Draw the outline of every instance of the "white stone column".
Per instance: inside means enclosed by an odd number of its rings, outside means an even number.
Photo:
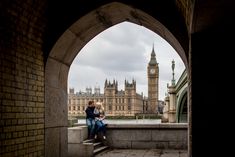
[[[168,117],[169,111],[169,96],[166,96],[164,101],[165,103],[164,110],[163,108],[163,113],[162,122],[168,122],[169,120],[169,115]]]
[[[169,122],[171,123],[175,123],[176,121],[176,99],[175,86],[171,85],[173,86],[169,86],[168,88],[169,98],[169,115],[168,113],[169,118]]]

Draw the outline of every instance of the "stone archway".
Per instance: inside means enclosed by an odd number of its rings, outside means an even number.
[[[184,51],[182,47],[175,37],[169,32],[167,28],[154,18],[138,9],[120,3],[114,2],[94,10],[81,18],[68,28],[57,41],[49,54],[46,65],[45,72],[45,142],[45,147],[47,148],[51,145],[55,146],[49,149],[45,149],[45,156],[67,156],[67,119],[68,115],[67,106],[67,79],[70,66],[72,64],[73,60],[85,44],[98,34],[108,28],[116,24],[126,21],[134,23],[145,27],[160,35],[162,37],[176,50],[184,62],[187,72],[189,71],[189,64]]]
[[[187,112],[187,104],[189,103],[187,102],[187,95],[188,95],[188,91],[187,88],[185,88],[180,95],[180,97],[179,97],[178,102],[176,104],[179,104],[179,106],[177,107],[177,111],[176,111],[176,118],[177,118],[177,122],[179,123],[179,122],[182,122],[182,119],[183,121],[187,121],[187,114],[185,115],[185,108]],[[185,120],[184,118],[186,118]],[[186,116],[186,117],[183,116]]]

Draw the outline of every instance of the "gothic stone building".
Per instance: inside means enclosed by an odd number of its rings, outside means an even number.
[[[132,79],[132,84],[125,80],[125,87],[124,91],[122,90],[118,91],[118,82],[114,79],[112,83],[106,79],[104,86],[104,92],[102,95],[100,92],[100,87],[94,87],[94,93],[92,93],[92,87],[86,88],[86,92],[79,92],[75,94],[74,89],[70,89],[68,96],[68,111],[69,117],[80,116],[84,116],[85,112],[84,111],[89,100],[93,100],[96,102],[102,102],[106,111],[106,115],[111,116],[133,116],[137,113],[159,113],[159,108],[158,104],[159,102],[158,98],[159,76],[159,69],[158,64],[156,59],[156,55],[154,50],[154,46],[153,46],[150,60],[147,66],[148,84],[148,98],[136,93],[136,81]]]
[[[122,90],[118,90],[118,82],[114,79],[112,83],[106,79],[104,86],[104,94],[100,93],[100,89],[99,87],[95,87],[93,92],[92,93],[92,88],[86,88],[86,92],[79,92],[75,93],[73,88],[69,90],[68,99],[68,109],[69,115],[70,117],[79,116],[84,116],[86,112],[84,112],[89,100],[93,100],[96,102],[102,102],[106,112],[106,116],[133,116],[137,113],[143,113],[144,107],[143,105],[146,101],[144,96],[137,93],[136,92],[136,81],[132,79],[132,83],[129,83],[126,79],[125,82],[125,87],[124,91]]]

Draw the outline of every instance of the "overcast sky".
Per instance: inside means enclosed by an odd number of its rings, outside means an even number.
[[[170,83],[172,76],[171,62],[174,58],[175,64],[175,76],[176,82],[185,68],[184,64],[179,56],[176,52],[165,40],[155,33],[142,26],[127,22],[123,22],[108,29],[99,34],[88,43],[83,48],[78,54],[70,68],[68,82],[68,88],[74,88],[75,92],[84,91],[86,87],[91,87],[93,91],[95,86],[99,86],[102,94],[104,90],[104,83],[106,78],[112,82],[114,79],[118,81],[118,90],[124,90],[124,83],[125,79],[130,82],[134,79],[136,82],[137,93],[141,94],[143,92],[144,96],[148,96],[147,79],[147,66],[151,55],[153,44],[154,42],[154,48],[156,55],[157,62],[159,63],[159,99],[163,101],[167,90],[167,83]]]

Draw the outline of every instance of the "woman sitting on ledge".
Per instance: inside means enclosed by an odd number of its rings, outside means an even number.
[[[104,121],[105,119],[105,113],[104,108],[101,102],[97,102],[96,105],[94,112],[94,114],[98,115],[99,113],[99,117],[95,117],[96,130],[95,139],[96,139],[98,134],[101,133],[101,136],[102,134],[104,141],[106,138],[106,125]]]

